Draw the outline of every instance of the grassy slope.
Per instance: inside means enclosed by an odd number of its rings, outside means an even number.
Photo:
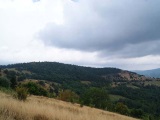
[[[97,109],[84,106],[85,107],[80,107],[79,105],[75,104],[68,103],[61,101],[53,99],[43,97],[33,96],[29,96],[26,102],[21,102],[17,100],[12,98],[11,96],[4,93],[0,92],[0,120],[134,120],[136,119],[132,118],[117,114]]]

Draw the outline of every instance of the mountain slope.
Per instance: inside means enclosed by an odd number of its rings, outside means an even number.
[[[82,91],[88,87],[103,87],[107,86],[112,82],[137,80],[144,80],[148,79],[145,76],[136,74],[136,73],[123,70],[115,68],[95,68],[78,66],[54,62],[32,62],[30,63],[26,63],[16,64],[4,66],[0,66],[3,72],[1,73],[6,73],[9,77],[11,73],[11,76],[16,75],[18,79],[18,81],[22,81],[26,79],[45,80],[53,82],[62,85],[62,87],[66,89],[70,89],[77,92],[77,93],[81,93]]]
[[[46,97],[30,96],[28,97],[27,102],[21,102],[15,99],[14,99],[9,95],[0,92],[0,120],[136,120],[136,119],[129,117],[101,110],[84,106],[85,107],[79,107],[81,106],[77,104],[73,104],[57,100],[53,99],[45,98]]]
[[[17,72],[21,72],[25,74],[28,77],[36,78],[40,79],[44,79],[52,81],[60,82],[64,80],[64,81],[69,80],[82,80],[93,81],[105,79],[106,80],[114,80],[112,81],[119,80],[145,80],[146,78],[133,72],[125,71],[120,69],[114,68],[97,68],[85,67],[73,65],[66,64],[54,62],[34,62],[30,63],[14,64],[13,65],[1,66],[0,67],[1,68],[6,69],[4,68],[13,69],[17,71]]]
[[[135,71],[136,73],[150,77],[160,78],[160,68],[156,69],[149,70],[141,71]]]

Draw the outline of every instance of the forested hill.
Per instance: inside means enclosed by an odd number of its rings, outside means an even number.
[[[4,66],[0,66],[0,68],[14,69],[15,71],[23,73],[23,77],[24,76],[28,78],[45,80],[54,81],[60,83],[64,82],[65,81],[74,81],[72,80],[79,81],[91,81],[89,82],[98,81],[103,80],[103,82],[108,81],[113,81],[132,80],[143,80],[147,79],[147,78],[141,75],[139,75],[135,73],[115,68],[97,68],[85,67],[73,65],[66,64],[54,62],[30,62],[32,63],[27,63],[15,64]]]

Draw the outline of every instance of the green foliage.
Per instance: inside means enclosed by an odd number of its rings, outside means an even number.
[[[8,72],[5,72],[5,73],[8,79],[12,79],[11,78],[16,76],[16,72],[12,70],[4,70]]]
[[[119,86],[117,87],[116,87],[112,89],[110,89],[110,93],[118,95],[120,95],[126,98],[127,99],[125,99],[119,101],[122,102],[127,105],[130,109],[134,109],[133,108],[137,109],[141,108],[143,112],[147,113],[145,114],[151,114],[155,116],[153,117],[160,117],[160,101],[159,103],[160,97],[160,87],[154,86],[139,86],[139,89],[134,89],[129,87],[123,86]]]
[[[43,81],[39,81],[38,83],[40,84],[38,85],[45,86],[45,82]]]
[[[40,95],[44,96],[48,96],[48,94],[47,90],[46,90],[39,85],[33,82],[29,82],[25,84],[22,86],[28,89],[28,93],[31,94],[35,95],[39,95],[42,96]]]
[[[0,77],[2,74],[2,69],[0,67]]]
[[[26,77],[26,76],[22,74],[23,75],[18,76],[18,81],[22,81],[27,78]]]
[[[8,70],[6,68],[4,71],[5,74],[8,74]]]
[[[9,88],[10,86],[10,82],[7,78],[3,77],[0,77],[0,86],[2,87]]]
[[[70,90],[65,90],[60,92],[59,91],[58,99],[65,101],[74,103],[79,101],[79,96],[74,92]]]
[[[131,116],[138,118],[142,118],[144,114],[144,112],[140,109],[132,109],[130,113]]]
[[[9,94],[13,96],[15,96],[16,92],[12,89],[10,88],[0,87],[0,91],[5,92],[3,93]]]
[[[16,88],[17,84],[16,76],[13,76],[13,78],[12,76],[10,80],[11,84],[11,88],[14,89]]]
[[[20,100],[21,100],[25,101],[27,98],[28,92],[26,88],[22,87],[17,87],[16,90],[17,94],[17,98]]]
[[[115,107],[115,111],[119,113],[124,115],[128,115],[129,113],[128,107],[122,103],[117,103]]]
[[[72,83],[77,82],[78,82],[79,85],[84,85],[82,84],[81,84],[80,80],[87,80],[91,82],[91,85],[96,86],[104,86],[109,84],[110,83],[110,79],[106,79],[102,77],[102,75],[106,75],[115,73],[115,74],[121,71],[120,69],[110,68],[103,68],[101,69],[97,68],[83,67],[72,65],[64,64],[53,62],[34,62],[30,63],[27,63],[10,65],[6,66],[0,66],[0,67],[5,68],[14,68],[19,71],[25,70],[29,71],[35,74],[28,74],[30,75],[24,74],[19,75],[21,76],[21,77],[18,77],[18,80],[23,80],[22,77],[22,76],[23,76],[27,78],[38,79],[43,80],[47,80],[55,82],[62,84],[64,83],[68,84],[68,82],[72,81]]]
[[[98,108],[105,109],[107,106],[108,100],[109,102],[109,97],[107,93],[104,89],[95,88],[91,88],[87,90],[82,97],[81,102],[82,100],[83,104],[91,106]]]

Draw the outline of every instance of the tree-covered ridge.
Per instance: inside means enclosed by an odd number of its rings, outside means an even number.
[[[80,94],[82,91],[88,87],[103,87],[107,86],[113,81],[118,81],[137,80],[144,80],[145,77],[132,72],[126,71],[120,69],[114,68],[97,68],[85,67],[67,64],[60,63],[54,62],[33,62],[29,63],[25,63],[15,64],[4,66],[0,66],[4,71],[5,72],[10,72],[7,74],[16,74],[18,81],[20,81],[26,79],[30,79],[45,80],[53,82],[55,82],[62,85],[64,89],[70,89],[75,91]],[[15,71],[15,73],[12,72]]]
[[[125,73],[128,73],[129,77],[133,79],[134,80],[138,79],[143,76],[139,76],[137,77],[137,74],[132,72],[126,71],[120,70],[122,69],[112,68],[97,68],[85,67],[73,65],[66,64],[54,62],[30,62],[32,63],[27,63],[15,64],[4,66],[0,66],[0,68],[14,68],[19,71],[23,71],[25,70],[30,72],[33,74],[27,74],[26,72],[26,75],[36,79],[44,79],[46,80],[59,82],[64,81],[70,80],[83,81],[96,81],[96,82],[100,80],[125,80],[129,79],[125,76]],[[136,77],[133,76],[135,76],[136,74]]]

